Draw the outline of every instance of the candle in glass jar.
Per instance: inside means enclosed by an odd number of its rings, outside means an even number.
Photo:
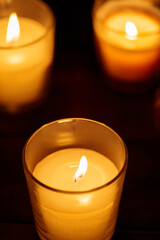
[[[1,106],[7,109],[7,111],[14,112],[22,106],[29,105],[38,101],[45,94],[45,90],[48,72],[51,64],[53,60],[54,48],[54,31],[53,26],[48,30],[43,24],[33,19],[25,17],[18,16],[16,20],[16,13],[11,13],[11,20],[7,17],[0,18],[0,86],[0,106]],[[10,29],[6,30],[9,28],[9,24],[11,25]],[[14,36],[14,32],[18,34]],[[11,37],[7,36],[11,35]]]
[[[94,9],[93,14],[93,24],[95,35],[95,41],[99,56],[101,60],[103,68],[108,74],[114,78],[118,79],[125,82],[136,82],[143,81],[149,77],[153,74],[158,71],[160,62],[160,26],[159,22],[160,16],[160,12],[151,5],[147,3],[144,8],[143,3],[144,2],[132,4],[134,3],[125,1],[117,2],[117,5],[112,4],[112,1],[110,1],[99,7]]]
[[[91,240],[103,239],[106,235],[106,228],[114,230],[114,224],[116,216],[113,215],[114,210],[113,203],[115,201],[116,191],[116,186],[114,185],[109,188],[106,194],[103,190],[99,190],[99,195],[95,192],[89,191],[104,185],[114,179],[118,173],[118,170],[111,160],[99,153],[92,150],[81,148],[70,148],[57,151],[49,155],[40,161],[34,168],[33,175],[38,181],[45,185],[58,191],[63,191],[54,198],[53,192],[43,192],[42,189],[37,190],[37,196],[39,204],[38,208],[40,209],[45,226],[50,234],[48,239],[55,239],[62,240],[67,239],[74,240],[76,239]],[[74,177],[78,167],[79,161],[83,155],[87,159],[88,165],[86,172],[78,181],[74,181]],[[105,199],[105,204],[102,204],[102,199]],[[40,235],[41,229],[37,229]],[[36,218],[36,211],[35,216]],[[91,228],[92,225],[92,232]]]

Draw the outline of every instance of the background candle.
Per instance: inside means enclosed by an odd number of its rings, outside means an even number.
[[[97,0],[93,8],[93,25],[95,36],[95,42],[98,54],[104,69],[107,74],[120,81],[131,83],[144,81],[159,71],[160,57],[160,12],[157,8],[153,6],[151,2],[145,1],[125,1],[101,1],[101,5]],[[125,26],[127,22],[132,22],[136,27],[138,32],[134,39],[126,35]]]
[[[52,63],[54,54],[54,41],[55,21],[52,12],[45,4],[40,1],[36,2],[28,1],[21,1],[17,0],[2,11],[2,15],[0,19],[0,90],[0,106],[11,112],[15,112],[26,108],[23,106],[31,106],[40,101],[44,97],[48,85],[49,69]],[[6,41],[6,37],[8,21],[13,7],[18,16],[18,19],[20,27],[20,34],[19,38],[13,41],[9,42]],[[44,14],[46,19],[42,19]]]
[[[119,203],[121,194],[126,167],[126,154],[125,147],[119,136],[105,125],[86,119],[64,119],[46,125],[41,128],[29,139],[24,150],[24,167],[34,215],[37,231],[41,239],[56,240],[74,239],[93,240],[98,240],[110,239],[113,235],[118,212]],[[88,168],[83,178],[75,183],[74,178],[80,158],[85,155],[88,161]]]

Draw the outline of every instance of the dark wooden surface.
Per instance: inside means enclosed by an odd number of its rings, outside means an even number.
[[[81,1],[78,5],[73,1],[67,3],[67,1],[53,1],[47,2],[54,8],[57,15],[57,25],[56,44],[55,61],[53,69],[52,84],[51,90],[47,100],[43,105],[32,111],[16,115],[11,115],[0,113],[0,194],[0,240],[37,240],[38,238],[35,231],[28,193],[22,166],[22,150],[25,142],[32,133],[43,124],[59,119],[69,117],[81,117],[88,118],[103,122],[111,127],[120,134],[126,143],[129,155],[129,161],[120,208],[114,240],[156,240],[160,239],[160,104],[155,97],[158,85],[146,92],[135,94],[125,94],[112,89],[101,79],[101,72],[97,65],[94,53],[91,20],[90,12],[92,1]]]

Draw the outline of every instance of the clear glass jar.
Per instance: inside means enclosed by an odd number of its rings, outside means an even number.
[[[113,235],[116,223],[121,195],[128,159],[127,150],[123,141],[116,132],[104,124],[92,120],[80,118],[70,118],[55,121],[45,125],[36,131],[29,139],[24,147],[23,156],[23,164],[31,201],[37,232],[41,239],[52,240],[76,240],[109,240]],[[72,173],[70,179],[65,178],[65,173],[57,173],[57,167],[63,170],[63,166],[66,171],[72,171],[71,167],[75,166],[75,159],[72,153],[80,150],[82,154],[88,151],[92,153],[92,157],[88,157],[88,173],[91,184],[91,187],[85,188],[88,183],[84,175],[83,182],[79,181],[79,185],[75,185],[74,189],[66,190],[67,182],[72,182]],[[44,174],[47,163],[48,156],[52,157],[53,163],[52,167],[45,172],[44,177],[49,178],[48,182],[43,181],[40,176],[34,174],[37,166],[43,162],[44,166],[41,169]],[[108,160],[116,169],[116,173],[111,177],[109,181],[105,180],[110,173],[112,166],[105,167]],[[59,158],[54,160],[54,154],[59,154],[66,150],[70,152],[69,157],[65,155]],[[53,181],[53,185],[50,185],[50,178],[52,178],[52,172],[58,176]],[[60,188],[57,184],[57,178],[64,178]],[[78,188],[80,186],[83,184],[83,188]],[[51,169],[51,176],[48,175]],[[72,187],[75,183],[70,184]]]

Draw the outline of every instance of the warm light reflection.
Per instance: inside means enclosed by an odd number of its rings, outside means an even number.
[[[136,26],[133,22],[127,22],[125,26],[126,38],[131,40],[135,40],[138,34],[138,32]]]
[[[8,59],[11,64],[15,64],[19,63],[23,61],[23,56],[21,55],[14,55],[12,56]]]
[[[82,156],[82,157],[79,164],[78,168],[73,178],[74,182],[76,182],[82,179],[84,176],[87,170],[88,165],[87,158],[84,156]]]
[[[7,28],[6,41],[9,43],[13,43],[17,41],[20,35],[20,28],[17,15],[15,14],[17,13],[12,13],[9,18],[8,26]]]
[[[84,195],[82,196],[78,196],[78,199],[80,203],[84,205],[88,205],[92,198],[91,197],[93,196],[89,195]]]

